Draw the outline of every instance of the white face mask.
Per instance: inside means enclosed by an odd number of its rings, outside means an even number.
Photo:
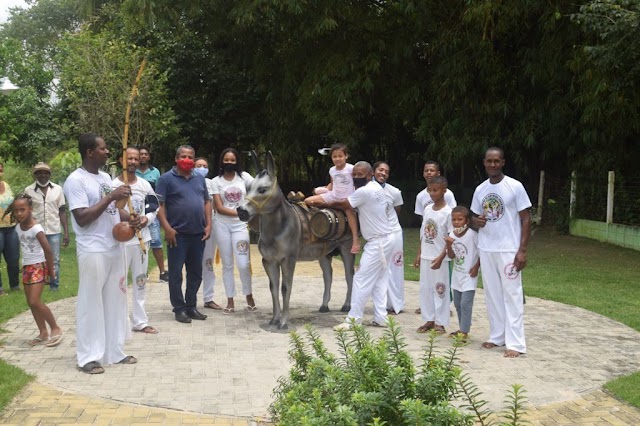
[[[468,225],[466,223],[464,226],[456,228],[453,229],[455,234],[461,234],[468,229]]]
[[[36,180],[36,182],[37,186],[42,187],[46,187],[50,185],[50,180],[48,180],[45,184],[41,184],[40,182]]]

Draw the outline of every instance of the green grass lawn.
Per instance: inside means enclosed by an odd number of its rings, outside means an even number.
[[[529,296],[542,298],[581,307],[616,320],[640,331],[640,283],[637,277],[636,267],[640,264],[640,253],[587,239],[564,235],[557,235],[548,229],[539,229],[531,239],[529,251],[529,265],[523,272],[524,291]],[[44,300],[48,302],[77,295],[78,275],[74,243],[61,253],[61,289],[58,293],[44,292]],[[32,377],[0,360],[0,411],[13,397]],[[640,408],[640,398],[637,391],[640,387],[640,372],[608,382],[605,387],[619,397]],[[404,229],[405,255],[405,276],[406,280],[419,281],[419,271],[412,267],[418,245],[418,229]],[[0,298],[0,323],[5,321],[28,309],[24,296],[21,292]],[[2,277],[5,290],[9,288],[6,268],[2,268]],[[156,266],[154,258],[150,255],[150,270]],[[33,323],[34,333],[38,331]]]

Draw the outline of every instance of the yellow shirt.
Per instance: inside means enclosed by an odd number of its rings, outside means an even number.
[[[2,194],[0,194],[0,228],[5,228],[15,226],[15,222],[11,220],[11,215],[7,214],[6,216],[2,217],[7,209],[12,203],[14,198],[10,185],[6,182],[4,182],[5,192]]]

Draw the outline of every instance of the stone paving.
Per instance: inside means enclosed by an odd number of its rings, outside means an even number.
[[[260,310],[256,313],[243,311],[244,297],[236,297],[236,314],[228,315],[207,309],[200,309],[209,319],[181,325],[174,320],[168,300],[167,285],[153,282],[149,286],[147,308],[151,322],[161,332],[154,336],[135,332],[127,346],[128,353],[139,358],[139,364],[107,366],[103,375],[89,376],[75,369],[75,299],[62,300],[50,305],[65,334],[64,341],[56,348],[26,346],[35,329],[30,313],[24,313],[3,324],[5,344],[0,349],[0,358],[37,376],[37,383],[31,384],[0,417],[2,424],[53,424],[72,423],[105,424],[159,423],[170,424],[246,424],[265,420],[277,378],[288,371],[288,334],[269,328],[271,305],[268,283],[259,261],[259,255],[253,252],[254,295]],[[479,347],[488,332],[483,293],[479,290],[476,299],[470,345],[461,351],[461,364],[481,390],[493,409],[500,409],[510,383],[524,384],[531,406],[530,419],[536,424],[640,424],[640,412],[611,398],[601,390],[602,384],[615,377],[640,370],[640,333],[612,320],[581,309],[531,297],[527,298],[525,322],[529,354],[516,359],[503,358],[499,349],[486,350]],[[323,295],[318,263],[307,262],[298,264],[291,302],[291,325],[300,331],[305,323],[311,323],[330,346],[334,348],[332,327],[344,319],[339,309],[343,301],[346,287],[340,263],[334,259],[334,282],[330,314],[317,313]],[[418,283],[406,282],[407,311],[397,317],[407,338],[408,350],[418,358],[427,338],[414,332],[422,320],[412,311],[417,307]],[[450,340],[444,336],[437,339],[437,347],[442,352],[451,346]],[[224,297],[221,283],[216,283],[216,302],[223,304]],[[368,328],[375,337],[383,333],[379,328]],[[370,320],[372,312],[368,307],[365,320]],[[449,330],[457,328],[453,317]]]

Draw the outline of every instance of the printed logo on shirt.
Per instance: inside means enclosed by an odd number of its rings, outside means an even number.
[[[211,272],[212,270],[213,272],[213,259],[211,258],[207,258],[205,262],[206,269]]]
[[[39,245],[39,241],[36,245],[37,239],[36,237],[27,236],[23,234],[22,234],[19,239],[21,243],[24,252],[25,251],[26,251],[30,253],[34,253]]]
[[[237,187],[233,186],[228,188],[224,191],[224,197],[227,202],[234,205],[239,203],[240,202],[242,198],[242,194],[241,190]]]
[[[103,198],[109,195],[112,191],[112,190],[111,186],[104,183],[100,183],[100,198]],[[108,207],[105,210],[108,214],[113,215],[117,214],[117,209],[115,205],[115,201],[111,203],[110,203]]]
[[[513,280],[519,277],[519,272],[516,267],[513,263],[509,263],[511,264],[506,265],[504,269],[504,274],[506,278]]]
[[[248,241],[240,240],[236,245],[238,255],[247,255],[249,251],[249,243]]]
[[[434,241],[438,235],[437,226],[436,222],[432,219],[428,219],[425,224],[424,228],[424,232],[425,242],[426,242],[430,244],[434,244]]]
[[[394,265],[399,267],[403,265],[403,253],[402,251],[398,251],[392,255],[392,261]]]
[[[487,221],[491,222],[495,222],[501,219],[504,213],[505,205],[503,200],[498,194],[492,193],[485,196],[482,201],[482,205],[483,211]]]
[[[147,275],[145,274],[141,274],[137,276],[135,281],[138,288],[140,290],[145,288],[147,279]]]
[[[125,278],[125,276],[121,276],[119,280],[119,287],[122,293],[127,294],[127,286]]]
[[[437,294],[439,298],[443,299],[445,295],[446,287],[444,283],[440,282],[438,282],[435,287],[436,291]]]
[[[468,254],[468,251],[465,245],[459,241],[454,241],[452,248],[455,255],[454,264],[454,266],[460,266],[464,264],[466,255]]]

